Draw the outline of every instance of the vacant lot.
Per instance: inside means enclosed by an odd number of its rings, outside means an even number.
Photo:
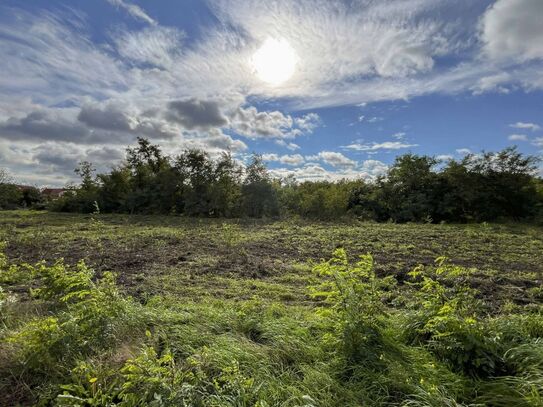
[[[88,406],[112,405],[261,406],[470,406],[541,405],[543,394],[543,320],[541,316],[543,269],[543,228],[527,225],[461,225],[345,223],[312,223],[294,220],[277,222],[189,219],[171,216],[77,215],[24,211],[0,212],[0,241],[5,241],[5,258],[0,259],[0,306],[0,405],[31,405],[35,403]],[[354,267],[357,257],[371,253],[375,266],[368,257]],[[81,259],[96,272],[76,266]],[[342,252],[343,248],[351,262],[342,264]],[[327,264],[334,251],[338,257]]]
[[[78,215],[19,211],[0,213],[0,240],[8,241],[7,254],[10,259],[32,263],[40,260],[53,261],[62,257],[71,265],[82,259],[98,271],[112,271],[116,273],[123,289],[133,296],[143,298],[156,294],[168,294],[195,300],[220,297],[240,300],[258,296],[267,299],[298,303],[307,301],[306,288],[312,265],[330,257],[335,248],[344,247],[352,257],[369,253],[374,256],[379,275],[393,275],[401,284],[407,273],[419,264],[430,265],[440,256],[447,256],[452,263],[479,269],[473,277],[477,286],[494,301],[509,299],[521,302],[526,299],[525,289],[539,285],[543,276],[543,228],[524,225],[462,225],[343,223],[232,221],[155,216],[99,215]]]

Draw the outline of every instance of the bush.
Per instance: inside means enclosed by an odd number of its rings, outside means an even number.
[[[428,272],[422,267],[418,267],[408,274],[416,281],[412,283],[418,290],[415,304],[417,308],[407,323],[404,335],[408,342],[414,344],[424,344],[440,359],[449,363],[454,370],[478,377],[487,377],[498,374],[503,370],[503,362],[499,353],[499,347],[494,337],[488,334],[487,324],[481,318],[483,311],[483,305],[476,299],[477,291],[471,288],[469,284],[469,277],[474,271],[449,264],[445,257],[436,260],[437,266],[433,272]]]
[[[99,279],[93,281],[94,273],[81,262],[74,268],[68,267],[59,261],[50,267],[41,262],[35,266],[26,265],[32,276],[32,285],[38,286],[32,292],[34,298],[39,299],[54,315],[35,317],[24,323],[5,338],[9,348],[10,370],[25,376],[29,383],[40,383],[43,377],[53,381],[66,375],[73,367],[77,360],[114,347],[141,322],[141,315],[138,315],[136,304],[120,296],[117,290],[112,273],[106,273]]]
[[[387,322],[387,312],[381,300],[383,287],[388,287],[392,280],[378,279],[375,274],[371,255],[361,256],[358,262],[353,266],[349,264],[346,251],[342,248],[335,250],[331,259],[316,266],[314,270],[317,276],[324,280],[310,288],[312,298],[322,299],[330,307],[320,311],[323,315],[330,319],[333,325],[333,329],[331,338],[342,352],[345,359],[345,369],[351,369],[362,363],[379,366],[380,354],[387,345],[383,332]]]

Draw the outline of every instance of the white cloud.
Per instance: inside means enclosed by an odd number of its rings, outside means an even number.
[[[453,159],[454,157],[451,155],[447,154],[444,154],[436,156],[436,159],[442,161],[448,161]]]
[[[239,134],[252,139],[266,138],[271,139],[292,139],[301,135],[310,133],[319,125],[320,121],[319,116],[314,113],[310,113],[301,117],[295,118],[278,111],[264,112],[259,112],[255,107],[251,106],[246,108],[242,107],[238,108],[231,117],[231,128]]]
[[[528,139],[529,138],[525,135],[521,134],[513,134],[508,136],[508,140],[513,141],[527,141]]]
[[[509,93],[510,89],[505,85],[511,82],[512,77],[509,73],[501,72],[501,73],[485,76],[478,80],[476,84],[471,88],[473,94],[478,95],[488,92],[495,92],[505,94]]]
[[[334,167],[347,168],[353,168],[357,166],[357,162],[347,157],[341,153],[337,152],[327,151],[322,151],[315,155],[304,157],[309,161],[317,161],[321,160],[325,163]]]
[[[262,159],[265,161],[278,161],[279,159],[279,155],[274,153],[264,153],[266,154],[262,154]]]
[[[543,147],[543,137],[536,137],[532,142],[533,145],[537,147]]]
[[[299,154],[287,155],[289,154],[280,156],[272,153],[273,154],[263,154],[263,159],[266,161],[270,161],[281,162],[279,163],[295,166],[302,164],[305,160],[303,156]]]
[[[270,171],[273,176],[281,178],[289,176],[293,176],[299,181],[336,181],[344,179],[354,180],[355,179],[363,179],[369,181],[385,174],[388,168],[387,165],[377,160],[366,160],[357,167],[347,167],[336,169],[331,171],[324,168],[320,165],[316,163],[308,163],[301,167],[295,168],[283,168],[273,169]]]
[[[280,139],[282,140],[276,140],[276,144],[277,144],[286,148],[289,150],[294,151],[298,150],[301,148],[298,144],[291,142],[285,142],[287,141]]]
[[[90,96],[101,100],[116,98],[149,105],[158,100],[191,98],[237,98],[238,106],[248,96],[267,98],[287,97],[292,108],[306,108],[402,99],[432,93],[455,93],[470,90],[488,91],[499,81],[498,89],[508,89],[511,83],[530,89],[543,88],[543,78],[537,66],[526,66],[504,74],[495,63],[473,60],[445,66],[437,63],[436,58],[447,55],[454,56],[474,42],[459,39],[475,31],[475,19],[463,18],[463,24],[454,23],[454,17],[467,10],[462,5],[450,10],[445,0],[428,0],[375,2],[371,1],[334,3],[322,0],[280,1],[272,4],[263,0],[210,0],[211,7],[221,24],[207,27],[205,34],[184,48],[184,33],[157,24],[137,31],[114,31],[112,48],[109,44],[93,44],[84,22],[71,15],[31,14],[9,11],[17,15],[0,28],[0,50],[11,57],[0,61],[0,84],[13,91],[9,97],[36,96],[53,103],[72,100],[79,104],[81,98]],[[248,60],[268,36],[279,36],[289,41],[300,57],[300,66],[291,80],[275,88],[262,83],[256,78]],[[451,14],[449,20],[443,18],[442,8]],[[112,0],[119,6],[130,4],[123,1]]]
[[[142,8],[136,5],[130,3],[123,0],[106,0],[111,4],[119,8],[123,9],[127,12],[133,17],[153,25],[157,24],[155,20],[150,17]]]
[[[358,119],[359,122],[361,122],[365,121],[369,123],[374,123],[385,120],[383,119],[385,118],[375,116],[371,117],[367,117],[363,115],[361,115]]]
[[[523,122],[518,122],[514,124],[509,125],[511,126],[510,127],[518,129],[524,129],[534,131],[540,130],[541,128],[538,124]]]
[[[359,167],[359,171],[363,173],[365,178],[374,178],[378,176],[382,176],[386,174],[388,167],[386,164],[378,160],[364,160]]]
[[[215,155],[225,151],[230,151],[234,153],[238,153],[249,149],[243,141],[234,139],[230,136],[223,133],[220,129],[213,128],[203,132],[185,132],[181,141],[178,145],[182,146],[183,148],[200,149]]]
[[[392,150],[404,149],[418,146],[418,144],[409,144],[404,142],[398,141],[388,141],[380,143],[373,142],[372,144],[367,144],[355,143],[342,147],[349,150],[362,151]]]
[[[175,69],[174,63],[181,54],[182,41],[186,34],[176,29],[167,27],[153,26],[136,32],[126,31],[118,33],[113,37],[119,55],[129,61],[144,64],[149,64],[153,66],[170,69]]]
[[[310,133],[315,129],[321,124],[321,120],[317,113],[309,113],[301,117],[295,118],[295,123],[301,130],[305,132]]]
[[[434,64],[433,57],[441,53],[447,46],[441,33],[443,26],[429,19],[415,19],[431,6],[429,1],[420,1],[412,4],[409,11],[403,9],[401,2],[382,4],[375,2],[337,3],[303,0],[293,2],[284,0],[272,3],[260,0],[218,0],[213,3],[218,15],[225,21],[240,27],[261,42],[268,36],[280,36],[288,40],[295,48],[301,60],[306,62],[295,79],[329,82],[331,78],[343,80],[361,75],[375,74],[386,77],[401,77],[430,70]]]
[[[472,151],[470,149],[466,148],[460,148],[462,149],[457,149],[456,152],[461,155],[467,155],[472,154]]]
[[[118,163],[124,155],[124,146],[88,146],[67,142],[60,143],[53,141],[48,141],[36,143],[24,141],[6,144],[0,139],[0,161],[16,169],[15,176],[18,182],[40,186],[46,185],[55,186],[61,186],[78,179],[73,170],[79,162],[83,160],[92,161],[99,172],[107,171],[110,167]]]
[[[17,10],[12,12],[10,23],[0,24],[0,72],[0,86],[3,90],[3,98],[17,100],[21,97],[27,96],[49,106],[65,102],[78,103],[86,96],[108,100],[118,90],[128,88],[129,76],[120,62],[111,57],[105,50],[94,45],[86,32],[85,23],[76,15],[56,15],[45,12],[36,16]]]
[[[500,60],[513,59],[517,62],[543,58],[543,25],[541,21],[543,14],[543,2],[539,0],[497,0],[484,14],[481,24],[481,36],[484,43],[484,51],[491,58]]]

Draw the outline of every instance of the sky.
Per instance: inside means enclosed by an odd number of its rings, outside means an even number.
[[[91,161],[100,173],[122,162],[126,147],[135,143],[137,137],[146,137],[173,157],[188,148],[205,149],[213,158],[226,150],[245,163],[254,152],[262,155],[274,177],[293,175],[299,180],[373,179],[385,173],[397,155],[408,153],[432,155],[442,160],[462,158],[465,154],[499,150],[516,144],[523,154],[542,155],[543,146],[543,0],[73,0],[0,0],[0,167],[7,169],[18,182],[41,186],[62,186],[77,179],[73,171],[79,161]]]

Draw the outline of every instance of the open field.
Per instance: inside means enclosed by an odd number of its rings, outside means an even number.
[[[543,227],[515,224],[433,225],[429,224],[311,223],[304,221],[231,221],[150,216],[53,214],[45,212],[15,211],[0,213],[0,241],[5,241],[6,264],[65,261],[66,268],[56,274],[32,269],[38,277],[24,276],[24,267],[13,273],[5,264],[0,284],[7,296],[2,309],[0,381],[3,404],[32,404],[39,399],[64,405],[107,405],[140,405],[133,394],[163,397],[156,405],[272,406],[451,405],[541,405],[542,371],[533,369],[529,388],[522,387],[526,372],[507,359],[506,353],[528,344],[541,357],[543,283]],[[307,287],[320,283],[312,269],[341,247],[353,261],[360,255],[373,254],[375,277],[359,277],[369,285],[353,285],[357,303],[375,309],[376,321],[356,320],[356,325],[380,332],[376,340],[358,339],[357,357],[347,351],[346,329],[354,316],[332,297],[311,295]],[[116,330],[112,337],[96,339],[96,333],[72,332],[64,325],[90,307],[61,296],[75,290],[68,284],[61,289],[59,283],[81,259],[97,273],[84,281],[83,299],[103,292],[107,271],[115,272],[118,291],[109,292],[112,310],[119,301],[123,313],[104,316]],[[430,279],[444,292],[438,302],[411,272],[418,265],[425,265]],[[443,308],[453,304],[454,311],[446,317],[457,322],[438,329],[433,318],[445,318]],[[53,315],[59,330],[44,339],[42,322]],[[440,269],[433,261],[443,255],[459,269]],[[426,314],[426,328],[409,331],[413,317],[421,318]],[[126,372],[158,379],[152,385],[141,378],[128,380]],[[195,394],[178,395],[181,383],[190,384]],[[358,354],[361,348],[378,355],[382,363]],[[450,354],[466,352],[470,360],[453,360]],[[56,399],[61,383],[69,397]],[[377,301],[365,304],[378,285]],[[440,303],[434,317],[427,316],[428,310]],[[97,315],[103,312],[99,302],[93,301]],[[475,339],[466,341],[466,326]],[[322,309],[336,312],[335,316],[323,315]],[[543,358],[532,363],[540,370]],[[443,338],[457,338],[442,345]]]
[[[514,300],[521,303],[529,300],[525,290],[539,285],[543,276],[543,228],[524,225],[434,225],[409,224],[281,222],[202,220],[163,216],[87,215],[16,211],[2,213],[0,220],[0,239],[8,242],[6,253],[11,259],[24,262],[53,261],[62,257],[69,265],[83,259],[97,271],[114,271],[117,275],[124,291],[138,298],[155,295],[173,295],[183,299],[200,300],[215,298],[242,300],[257,296],[265,299],[300,304],[308,301],[306,286],[311,275],[311,267],[323,258],[329,258],[335,248],[343,246],[352,257],[368,253],[374,255],[377,272],[381,275],[393,275],[400,283],[417,264],[431,265],[437,257],[447,256],[452,263],[479,269],[474,277],[475,283],[492,301]]]

